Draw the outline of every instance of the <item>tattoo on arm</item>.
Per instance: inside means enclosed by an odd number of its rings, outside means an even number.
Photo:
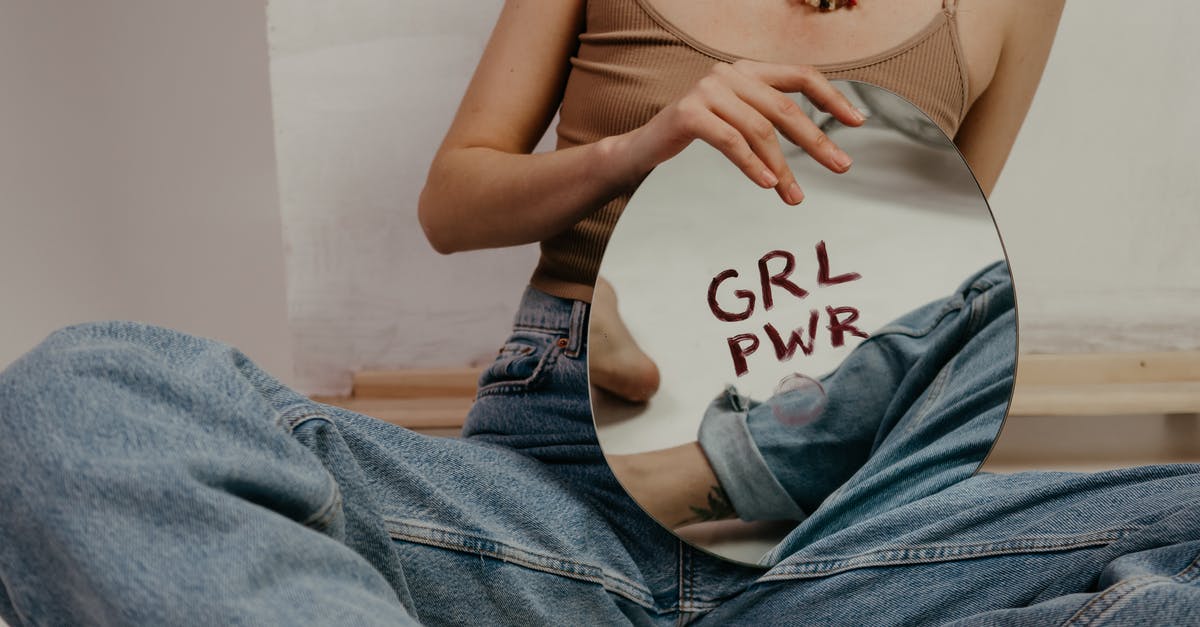
[[[688,505],[693,516],[685,520],[683,524],[727,519],[735,517],[736,513],[723,489],[718,485],[714,485],[706,496],[707,501],[706,506]]]

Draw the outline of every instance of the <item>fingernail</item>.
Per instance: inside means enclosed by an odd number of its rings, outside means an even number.
[[[856,107],[852,108],[852,114],[854,118],[857,122],[861,123],[866,121],[866,117],[865,113]]]
[[[761,180],[764,188],[772,188],[778,185],[779,181],[775,174],[769,170],[764,169],[761,175]]]
[[[804,199],[804,195],[800,187],[796,182],[792,182],[787,189],[787,194],[789,201],[793,204],[800,204]]]
[[[843,171],[849,169],[852,164],[851,158],[843,151],[839,149],[833,154],[833,161],[838,168]]]

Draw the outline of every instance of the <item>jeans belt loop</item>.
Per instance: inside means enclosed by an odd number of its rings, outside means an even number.
[[[573,303],[568,333],[568,344],[563,352],[569,357],[576,358],[581,354],[585,344],[587,331],[588,315],[590,305],[583,301],[575,300]]]

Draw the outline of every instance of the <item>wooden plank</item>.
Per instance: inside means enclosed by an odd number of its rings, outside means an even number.
[[[1200,381],[1173,382],[1040,385],[1018,386],[1015,390],[1009,414],[1016,416],[1097,416],[1151,414],[1181,414],[1200,413]]]
[[[1200,351],[1148,353],[1101,353],[1019,356],[1015,390],[1010,414],[1017,416],[1098,416],[1144,414],[1187,414],[1200,412]]]
[[[473,398],[481,371],[479,368],[446,368],[442,369],[418,369],[383,371],[362,371],[354,374],[352,397],[359,398],[442,398],[446,397]]]
[[[1018,356],[1017,381],[1018,388],[1028,385],[1057,385],[1080,384],[1189,382],[1200,381],[1200,352],[1190,351],[1141,353],[1103,353],[1036,355],[1022,355]]]
[[[1106,354],[1024,355],[1019,356],[1016,388],[1010,413],[1015,416],[1056,416],[1200,413],[1200,352],[1185,352]],[[474,396],[480,368],[446,368],[358,372],[354,377],[354,387],[351,399],[335,399],[331,403],[414,429],[433,428],[444,429],[460,427]]]

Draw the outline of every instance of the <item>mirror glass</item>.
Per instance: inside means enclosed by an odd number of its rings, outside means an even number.
[[[659,166],[636,191],[614,230],[599,272],[612,289],[596,289],[589,332],[592,407],[600,443],[611,464],[615,457],[663,450],[696,441],[700,424],[713,401],[732,385],[741,397],[767,402],[782,391],[808,389],[805,402],[775,409],[781,425],[804,425],[819,419],[823,406],[822,383],[865,339],[907,313],[952,294],[970,277],[1006,258],[986,199],[952,141],[915,106],[886,90],[864,83],[838,80],[835,84],[869,116],[863,127],[845,128],[798,97],[806,111],[855,161],[847,173],[833,174],[781,137],[788,161],[807,197],[800,206],[787,206],[773,191],[758,188],[711,146],[697,141],[675,158]],[[597,311],[615,310],[633,342],[655,362],[661,383],[648,401],[630,402],[596,386],[597,343],[625,343],[609,322],[599,329]],[[736,519],[671,526],[677,535],[703,549],[739,562],[756,563],[798,523],[791,521],[744,522]],[[622,464],[612,464],[619,480],[630,489]]]

